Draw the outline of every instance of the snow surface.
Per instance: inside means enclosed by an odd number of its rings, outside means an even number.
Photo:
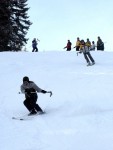
[[[0,78],[1,76],[0,100],[0,150],[113,150],[113,52],[109,52],[93,51],[91,53],[97,63],[93,66],[87,67],[86,62],[82,54],[80,54],[77,56],[75,51],[69,52],[59,52],[40,52],[36,53],[24,52],[4,52],[0,53]],[[17,94],[20,90],[20,86],[22,83],[22,78],[27,75],[33,81],[41,88],[48,91],[52,89],[53,96],[49,98],[49,94],[45,94],[39,93],[38,103],[47,113],[43,115],[32,117],[28,120],[21,121],[12,119],[13,116],[22,116],[29,113],[23,104],[24,98],[24,94]]]

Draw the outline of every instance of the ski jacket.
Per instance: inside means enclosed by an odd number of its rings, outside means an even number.
[[[71,47],[72,43],[70,42],[68,42],[66,48],[71,50]]]
[[[80,51],[84,53],[88,53],[89,51],[88,45],[87,47],[85,44],[85,47],[84,45]]]
[[[37,42],[38,41],[34,40],[32,42],[32,47],[35,48],[37,47]]]
[[[102,46],[103,44],[102,40],[100,38],[97,42],[97,46]]]
[[[34,82],[30,81],[26,84],[22,84],[20,88],[21,92],[25,94],[26,94],[26,90],[29,90],[29,92],[34,92],[34,93],[38,92],[42,92],[43,90],[37,86]]]
[[[91,47],[91,42],[89,41],[88,40],[85,44],[86,46]]]
[[[92,44],[90,48],[90,50],[95,50],[95,46],[96,48],[95,44]]]
[[[77,41],[76,42],[76,46],[80,46],[81,42],[79,40]]]

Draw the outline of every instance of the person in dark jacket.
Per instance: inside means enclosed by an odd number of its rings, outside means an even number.
[[[37,112],[39,113],[43,113],[43,111],[37,103],[36,104],[38,97],[37,92],[43,93],[43,94],[47,93],[51,93],[50,94],[51,97],[52,93],[51,91],[46,91],[38,87],[33,81],[29,81],[29,79],[26,75],[24,78],[23,76],[23,83],[20,88],[22,93],[26,94],[25,95],[25,99],[24,102],[23,102],[25,106],[29,111],[30,112],[29,115],[36,114]]]
[[[97,50],[101,50],[104,51],[104,44],[100,37],[98,35],[97,46]]]
[[[34,38],[32,42],[32,48],[33,48],[32,52],[38,52],[37,43],[38,45],[36,38]],[[38,41],[39,41],[39,40],[38,39]]]
[[[70,40],[68,40],[67,44],[64,48],[64,49],[67,48],[67,51],[70,51],[71,49],[72,42],[71,44]]]

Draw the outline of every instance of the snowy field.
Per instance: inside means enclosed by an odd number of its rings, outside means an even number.
[[[87,67],[85,60],[82,54],[76,55],[76,52],[57,52],[43,52],[35,53],[27,52],[29,53],[21,52],[0,52],[0,75],[1,79],[0,98],[0,150],[113,150],[113,52],[108,52],[96,51],[90,52],[95,60],[96,64],[92,66]],[[41,88],[45,90],[54,92],[52,98],[47,94],[38,93],[38,103],[47,113],[43,115],[31,117],[28,119],[21,121],[12,119],[13,116],[22,116],[28,114],[27,110],[23,104],[24,99],[24,95],[18,93],[20,90],[20,86],[22,83],[22,77],[27,76],[33,81]]]

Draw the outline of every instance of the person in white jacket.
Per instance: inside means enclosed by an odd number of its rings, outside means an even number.
[[[90,48],[90,51],[96,50],[95,49],[96,46],[94,41],[93,40]]]
[[[38,97],[37,92],[39,93],[43,93],[43,94],[47,93],[51,93],[50,94],[51,97],[52,93],[51,91],[46,91],[38,87],[33,81],[29,81],[29,79],[26,75],[24,78],[23,76],[23,83],[20,88],[22,93],[25,94],[25,98],[24,102],[23,102],[25,106],[29,111],[30,112],[29,115],[36,114],[37,112],[39,113],[43,113],[43,111],[37,103],[36,104]]]
[[[90,53],[90,48],[85,44],[84,40],[81,40],[81,50],[79,51],[83,52],[84,57],[87,63],[87,66],[94,65],[95,63],[94,59],[93,58]]]

